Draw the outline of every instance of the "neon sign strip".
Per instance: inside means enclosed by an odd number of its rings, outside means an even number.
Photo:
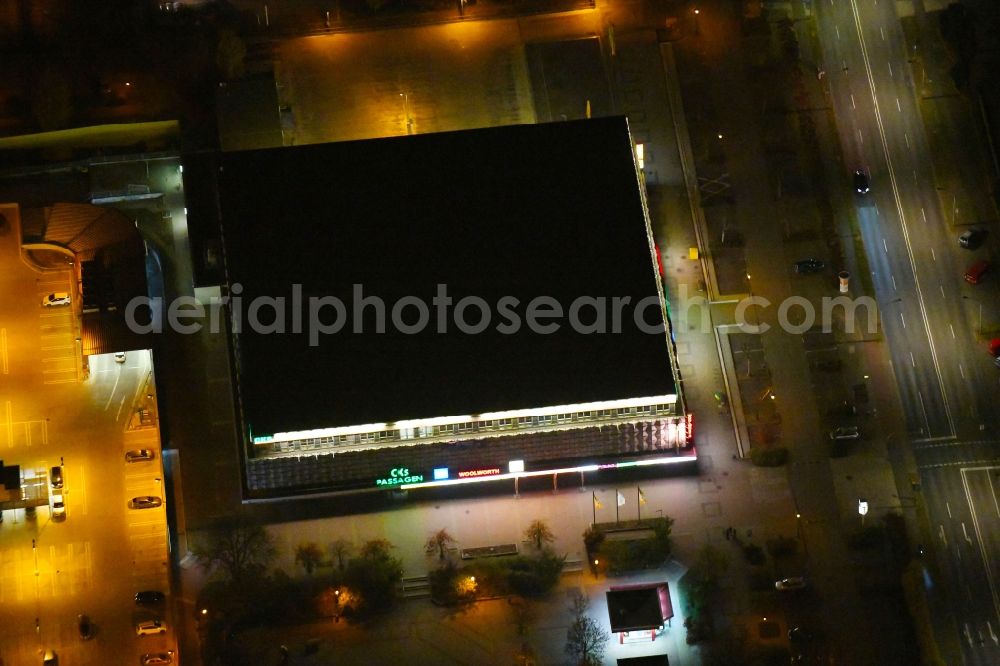
[[[688,455],[690,456],[656,458],[602,465],[595,464],[546,470],[535,470],[518,473],[508,473],[491,476],[474,477],[405,484],[398,486],[403,490],[481,482],[486,481],[493,481],[523,477],[545,476],[555,474],[589,472],[601,469],[620,468],[661,464],[674,464],[697,461],[697,455]]]

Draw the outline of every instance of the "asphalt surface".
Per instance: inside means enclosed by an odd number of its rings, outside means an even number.
[[[146,399],[151,360],[147,352],[129,352],[124,363],[116,363],[111,355],[91,357],[89,375],[85,378],[78,354],[78,298],[69,306],[42,308],[42,296],[55,290],[76,293],[70,268],[41,272],[22,260],[17,224],[9,232],[0,238],[0,358],[0,455],[6,464],[20,464],[26,476],[44,477],[49,467],[63,463],[65,520],[53,521],[48,507],[39,507],[33,519],[22,509],[5,511],[0,533],[0,660],[13,664],[41,663],[40,650],[53,649],[63,665],[120,663],[125,653],[129,662],[137,662],[141,653],[172,648],[171,635],[137,639],[133,629],[134,620],[149,614],[136,608],[131,597],[141,589],[168,589],[165,508],[130,511],[126,502],[137,495],[162,495],[162,477],[159,454],[153,462],[125,464],[124,451],[137,448],[160,449],[156,428],[136,428],[136,407]],[[97,630],[93,640],[84,641],[78,636],[77,615],[87,614]]]
[[[997,516],[995,486],[988,483],[998,468],[996,403],[1000,396],[995,369],[976,336],[977,324],[969,305],[996,298],[993,284],[969,285],[963,281],[964,270],[974,259],[989,255],[989,245],[972,253],[958,248],[960,210],[939,193],[910,65],[916,53],[905,41],[893,2],[827,0],[815,4],[824,65],[838,122],[844,159],[844,190],[850,189],[850,171],[861,168],[871,175],[871,193],[855,195],[859,229],[864,241],[905,416],[907,436],[914,448],[932,526],[940,531],[935,551],[943,579],[936,583],[950,591],[948,608],[931,608],[936,617],[952,615],[962,636],[962,657],[967,664],[998,663],[1000,653],[996,632],[1000,622],[997,602],[998,550],[995,538],[973,529],[974,524],[991,525]],[[937,621],[938,630],[948,632],[956,625]],[[957,655],[945,654],[953,664]]]

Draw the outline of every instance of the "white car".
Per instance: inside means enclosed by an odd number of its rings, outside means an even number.
[[[136,636],[154,635],[166,633],[167,629],[167,626],[165,622],[159,619],[141,621],[135,625]]]
[[[781,591],[791,591],[804,589],[806,586],[806,580],[802,577],[790,577],[775,582],[775,589]]]
[[[65,292],[55,292],[43,297],[42,302],[42,306],[48,307],[55,306],[68,305],[71,301],[69,293]]]
[[[116,363],[125,363],[127,357],[126,352],[115,352],[114,355],[114,359]]]
[[[51,517],[55,520],[61,520],[65,519],[66,513],[63,496],[58,494],[50,496],[51,508]]]
[[[845,426],[836,428],[830,431],[829,436],[830,440],[858,440],[861,436],[859,428],[856,426]]]

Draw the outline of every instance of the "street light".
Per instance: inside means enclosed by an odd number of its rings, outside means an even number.
[[[408,107],[408,94],[402,92],[398,95],[403,98],[403,104],[405,127],[407,135],[411,134],[411,122]]]

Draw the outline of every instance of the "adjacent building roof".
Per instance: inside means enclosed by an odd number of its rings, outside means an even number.
[[[577,297],[604,298],[610,322],[613,297],[652,301],[644,321],[663,323],[652,245],[625,118],[586,120],[222,154],[220,196],[229,283],[243,299],[243,327],[237,338],[240,392],[246,427],[255,435],[336,426],[378,423],[675,393],[665,334],[644,333],[635,323],[631,306],[624,307],[620,333],[575,333],[564,318],[554,333],[501,332],[500,298],[514,297],[523,324],[528,301],[541,296],[554,297],[566,312]],[[285,331],[293,331],[293,286],[301,284],[302,299],[333,296],[345,303],[346,325],[338,334],[322,335],[310,346],[306,305],[301,334],[253,332],[246,322],[246,307],[255,296],[286,298]],[[461,333],[451,316],[462,297],[480,297],[490,307],[492,319],[481,334]],[[405,297],[417,297],[430,308],[427,328],[419,334],[405,334],[392,325],[392,307]],[[358,300],[354,285],[385,302],[386,333],[377,333],[375,305],[355,317]],[[444,332],[438,333],[438,284],[453,298]],[[417,322],[420,309],[412,303],[401,311],[405,323]],[[595,319],[595,307],[585,305],[578,316],[585,324]],[[469,307],[464,321],[478,323],[480,309]],[[332,306],[323,312],[324,322],[334,321]]]
[[[613,587],[606,593],[610,623],[612,632],[622,632],[655,629],[661,626],[674,615],[667,582],[618,586]]]

